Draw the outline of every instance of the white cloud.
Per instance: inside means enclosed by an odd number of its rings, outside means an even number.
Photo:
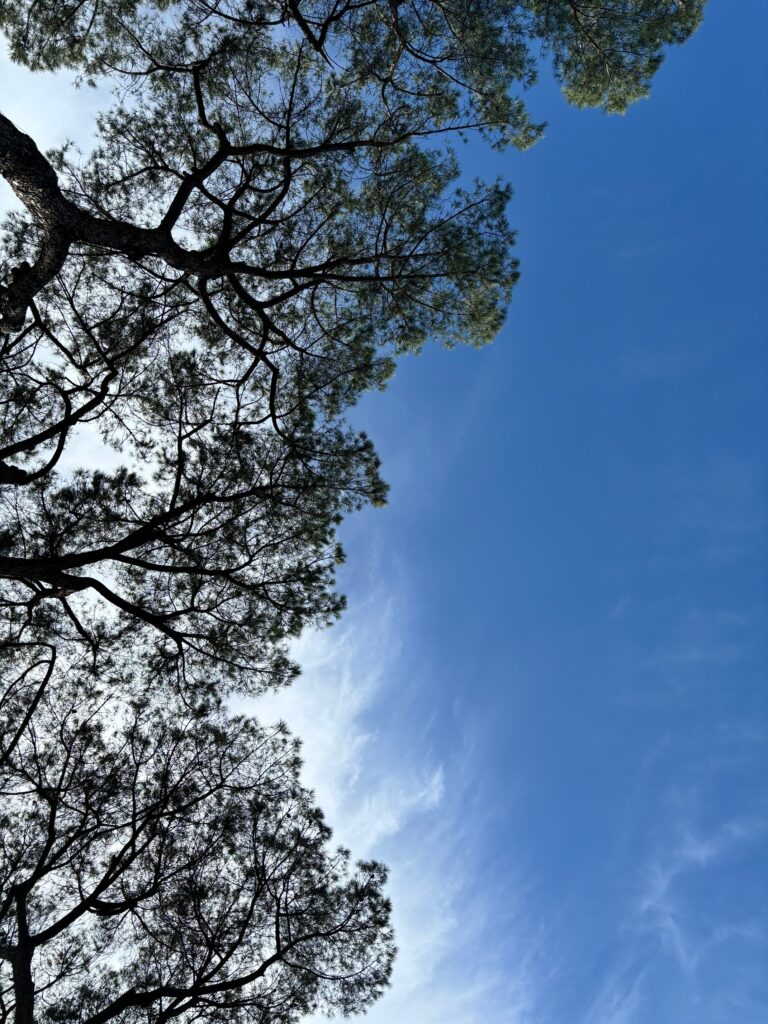
[[[646,971],[633,965],[627,965],[608,977],[599,991],[583,1020],[583,1024],[632,1024],[642,1004],[642,985]]]
[[[534,1019],[541,970],[542,942],[523,914],[524,880],[495,873],[481,858],[487,814],[474,801],[474,755],[471,745],[462,741],[444,762],[431,753],[425,730],[406,695],[421,685],[418,671],[409,665],[408,606],[403,594],[373,582],[368,600],[349,614],[338,628],[304,637],[293,651],[304,676],[289,690],[254,701],[237,701],[235,706],[255,712],[262,721],[283,719],[304,742],[304,781],[314,788],[337,838],[357,856],[377,856],[389,864],[399,955],[391,990],[369,1014],[372,1024],[504,1024],[526,1024]]]
[[[646,872],[643,892],[636,908],[640,927],[656,934],[664,948],[673,956],[684,973],[693,978],[705,952],[713,945],[735,936],[755,936],[754,926],[748,922],[721,923],[715,933],[697,936],[687,924],[685,903],[675,891],[675,883],[688,873],[713,867],[765,835],[768,825],[763,817],[727,821],[718,829],[706,835],[699,834],[689,825],[680,826],[678,835],[671,847],[651,861]]]

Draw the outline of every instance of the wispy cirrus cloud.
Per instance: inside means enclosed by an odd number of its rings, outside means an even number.
[[[729,880],[736,878],[740,862],[759,851],[768,833],[768,819],[758,814],[731,819],[708,829],[695,826],[683,807],[696,800],[690,792],[669,799],[680,818],[670,827],[663,828],[654,854],[625,865],[635,875],[638,895],[622,912],[618,906],[610,955],[583,1014],[575,1016],[580,1024],[652,1024],[660,1013],[675,1013],[675,1007],[701,1006],[701,1022],[752,1021],[756,1006],[754,965],[763,959],[768,937],[753,908],[731,904],[728,896]],[[733,963],[741,963],[741,969],[734,973]]]
[[[663,949],[672,955],[684,973],[694,976],[702,959],[714,946],[735,938],[763,938],[762,929],[757,928],[754,921],[719,922],[708,930],[695,929],[690,925],[687,902],[679,890],[687,875],[721,867],[724,860],[734,858],[768,834],[768,819],[761,816],[726,821],[714,831],[707,833],[695,830],[690,824],[681,825],[673,844],[652,859],[645,872],[644,890],[637,907],[638,924],[656,934]]]
[[[378,583],[336,629],[304,636],[292,651],[303,670],[302,677],[291,689],[251,701],[234,703],[265,720],[283,719],[303,741],[304,779],[315,791],[339,842],[350,847],[355,856],[377,856],[390,866],[395,925],[400,952],[391,990],[368,1016],[374,1024],[474,1024],[491,1020],[496,1024],[539,1024],[541,1017],[535,1016],[542,973],[542,939],[525,915],[525,880],[498,875],[482,863],[486,816],[473,797],[476,764],[471,742],[460,743],[450,754],[437,753],[429,738],[429,728],[415,712],[408,694],[420,685],[418,668],[409,662],[408,599],[391,581]]]
[[[582,1024],[634,1024],[643,1001],[643,993],[642,989],[647,969],[635,959],[630,959],[604,979],[583,1019]]]

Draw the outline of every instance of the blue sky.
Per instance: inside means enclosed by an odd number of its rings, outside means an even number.
[[[469,173],[500,174],[516,187],[511,209],[523,272],[503,333],[483,352],[433,348],[403,362],[388,393],[368,397],[355,414],[377,443],[392,490],[387,509],[358,514],[343,527],[348,560],[341,579],[351,608],[338,627],[297,644],[305,675],[291,691],[254,705],[261,717],[283,716],[305,741],[306,773],[339,836],[359,856],[375,855],[389,862],[401,954],[392,990],[369,1016],[372,1024],[759,1024],[768,1019],[768,763],[766,681],[768,662],[768,431],[766,130],[768,9],[763,0],[710,0],[703,27],[692,41],[669,55],[650,98],[621,119],[569,109],[548,80],[530,94],[533,116],[550,121],[546,139],[529,153],[498,155],[471,144],[461,150]],[[5,66],[4,110],[55,143],[58,133],[83,134],[92,104],[23,87]]]

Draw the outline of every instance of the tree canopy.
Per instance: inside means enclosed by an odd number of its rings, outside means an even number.
[[[329,848],[330,831],[298,777],[298,747],[281,726],[267,731],[249,719],[227,717],[214,707],[189,709],[147,680],[104,678],[96,685],[90,672],[59,675],[56,688],[47,691],[0,772],[0,1014],[3,1020],[105,1024],[109,1021],[252,1021],[288,1024],[320,1008],[348,1014],[365,1008],[379,995],[389,976],[393,954],[388,902],[382,894],[385,870],[373,861],[350,866],[348,852]]]

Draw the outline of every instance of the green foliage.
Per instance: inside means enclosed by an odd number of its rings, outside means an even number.
[[[542,39],[546,52],[551,55],[555,71],[568,101],[580,107],[601,107],[609,112],[623,113],[631,103],[648,95],[653,77],[661,63],[665,46],[684,42],[697,27],[702,17],[704,0],[613,0],[609,4],[599,0],[565,0],[561,2],[534,0],[531,4],[536,34]]]
[[[270,57],[269,29],[279,26],[289,33],[299,31],[315,48],[333,55],[335,67],[351,72],[357,87],[366,81],[387,82],[405,104],[413,96],[413,106],[401,115],[405,118],[416,110],[436,119],[452,118],[468,101],[484,124],[511,143],[524,147],[537,139],[540,128],[531,124],[519,99],[510,95],[512,85],[523,91],[536,80],[538,47],[550,57],[570,102],[617,112],[647,93],[666,46],[684,42],[700,23],[704,0],[478,0],[383,2],[341,4],[336,0],[305,0],[302,4],[232,0],[214,4],[207,0],[63,0],[4,0],[0,5],[0,22],[8,34],[13,58],[33,68],[69,67],[95,76],[125,65],[126,55],[151,46],[158,40],[158,27],[178,26],[178,32],[164,32],[164,43],[174,45],[176,59],[200,46],[204,38],[216,38],[218,45],[232,47],[238,28],[264,33],[263,53]]]

